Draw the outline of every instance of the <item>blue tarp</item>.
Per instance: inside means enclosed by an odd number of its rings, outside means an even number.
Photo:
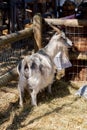
[[[80,96],[82,96],[87,99],[87,85],[85,85],[81,87],[75,94],[75,95]]]

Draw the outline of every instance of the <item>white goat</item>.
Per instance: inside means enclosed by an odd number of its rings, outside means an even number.
[[[40,91],[48,86],[48,89],[51,94],[51,85],[53,82],[55,70],[53,60],[56,54],[61,50],[62,52],[66,50],[64,49],[68,49],[68,47],[72,46],[72,45],[71,41],[67,38],[63,32],[58,33],[60,34],[57,33],[53,35],[53,36],[46,47],[43,48],[36,53],[31,55],[32,56],[25,56],[23,60],[21,61],[17,67],[18,72],[19,76],[19,81],[18,86],[20,98],[20,105],[23,106],[23,97],[24,89],[26,86],[30,93],[32,102],[32,105],[37,105],[37,95],[39,92]]]

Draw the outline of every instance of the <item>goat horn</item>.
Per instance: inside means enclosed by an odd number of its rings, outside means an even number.
[[[53,25],[51,24],[48,25],[53,28],[56,32],[61,33],[61,30]]]

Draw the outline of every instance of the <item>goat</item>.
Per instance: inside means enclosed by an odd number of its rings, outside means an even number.
[[[20,101],[19,103],[22,107],[23,105],[23,100],[24,88],[28,87],[27,88],[31,96],[31,99],[32,105],[37,105],[37,94],[43,89],[47,87],[48,87],[49,92],[51,93],[51,86],[53,82],[54,79],[55,69],[54,65],[53,60],[56,54],[61,50],[62,52],[66,50],[64,49],[67,49],[72,46],[72,44],[70,40],[65,36],[64,32],[60,31],[58,30],[60,29],[56,29],[57,33],[53,35],[51,39],[47,45],[43,48],[41,49],[37,52],[29,56],[29,55],[24,57],[24,59],[18,64],[17,69],[19,76],[18,90],[19,88]]]

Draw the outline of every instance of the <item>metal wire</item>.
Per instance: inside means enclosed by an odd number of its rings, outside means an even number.
[[[87,59],[86,61],[87,57],[86,59],[83,59],[79,60],[75,58],[71,60],[72,66],[71,68],[67,68],[66,71],[67,78],[64,79],[68,80],[80,80],[84,81],[87,80]],[[79,28],[81,27],[65,27],[65,32],[68,37],[72,40],[74,45],[77,45],[75,44],[79,43],[77,47],[77,48],[81,49],[80,50],[84,48],[85,51],[85,49],[87,45],[86,46],[87,40],[87,28],[83,27]],[[86,51],[80,52],[82,51],[77,50],[77,51],[73,53],[83,53],[83,54],[85,53],[86,58],[87,56],[87,55]]]
[[[4,46],[0,48],[0,76],[4,74],[13,68],[16,67],[16,66],[18,63],[22,58],[22,56],[27,55],[32,48],[35,48],[33,47],[34,45],[34,40],[31,38],[26,38],[28,39],[24,39],[14,43],[7,45],[9,46]]]

